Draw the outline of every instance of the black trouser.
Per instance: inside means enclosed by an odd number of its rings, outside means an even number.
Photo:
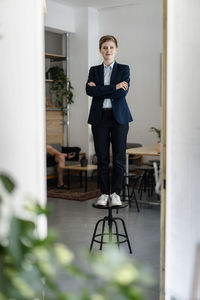
[[[110,158],[110,143],[112,144],[113,166],[112,178],[111,187],[111,193],[115,193],[120,195],[121,190],[123,182],[125,159],[126,143],[127,135],[129,128],[129,124],[120,124],[115,121],[113,114],[112,109],[105,110],[103,109],[101,122],[96,126],[92,126],[92,130],[94,139],[95,150],[97,155],[98,161],[98,173],[100,185],[101,193],[104,194],[110,194],[109,166]]]

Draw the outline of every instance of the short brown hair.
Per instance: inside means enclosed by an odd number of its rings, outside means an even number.
[[[115,44],[116,48],[118,48],[118,44],[117,40],[114,36],[110,35],[104,35],[106,36],[102,36],[99,41],[99,49],[101,49],[102,44],[108,41],[113,41]]]

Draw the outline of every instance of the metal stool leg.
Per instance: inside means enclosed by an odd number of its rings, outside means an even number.
[[[129,239],[128,234],[127,232],[125,223],[123,219],[119,218],[115,218],[115,220],[120,220],[122,223],[124,231],[127,241],[130,253],[132,254],[132,251]]]
[[[105,227],[105,223],[107,219],[107,218],[106,216],[103,220],[102,229],[101,235],[101,239],[100,248],[98,249],[102,250],[103,243],[104,231]]]
[[[115,220],[114,218],[113,220],[114,225],[115,223],[116,235],[118,248],[120,249],[120,245],[119,236],[118,225],[116,221]]]
[[[110,218],[108,218],[108,222],[109,232],[109,243],[112,243],[112,219]]]
[[[140,212],[138,203],[134,189],[135,188],[133,188],[130,198],[134,197],[132,198],[134,199],[136,204],[137,212]]]
[[[130,193],[129,186],[127,186],[128,198],[129,208],[131,208],[131,200]]]
[[[96,224],[95,227],[91,242],[89,251],[91,252],[93,246],[94,240],[96,233],[99,223],[104,221],[104,219],[100,219]]]

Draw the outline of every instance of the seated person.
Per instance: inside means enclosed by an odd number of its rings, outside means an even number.
[[[57,188],[62,189],[66,188],[63,181],[64,169],[63,169],[65,166],[65,159],[67,156],[69,160],[70,159],[74,158],[76,154],[75,152],[69,153],[62,153],[57,150],[51,146],[47,144],[46,147],[46,151],[48,155],[52,156],[53,161],[57,164],[57,171],[58,179]]]

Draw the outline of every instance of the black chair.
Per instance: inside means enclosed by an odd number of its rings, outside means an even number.
[[[139,176],[135,173],[137,166],[141,165],[142,161],[142,156],[140,155],[129,155],[129,172],[128,176],[127,174],[124,175],[123,184],[123,189],[122,193],[123,201],[128,200],[129,206],[130,208],[131,206],[131,202],[134,201],[135,201],[138,213],[139,211],[139,207],[136,196],[135,191],[136,185],[138,184]],[[138,143],[127,143],[126,148],[127,149],[142,147],[142,144]]]
[[[138,213],[140,211],[137,199],[135,192],[135,190],[139,181],[140,177],[135,173],[131,173],[128,175],[124,175],[123,189],[122,194],[122,198],[123,202],[127,200],[128,200],[129,207],[131,208],[131,204],[134,200],[135,202]],[[128,184],[127,181],[127,177],[128,179]]]
[[[113,209],[120,209],[124,208],[128,206],[128,202],[123,202],[121,206],[110,206],[110,203],[106,206],[101,206],[94,204],[93,205],[94,208],[108,210],[108,215],[104,217],[104,218],[97,221],[92,238],[90,246],[90,253],[92,250],[94,242],[100,244],[99,250],[102,250],[103,245],[106,244],[117,244],[118,248],[120,248],[120,244],[125,243],[127,243],[130,253],[132,253],[132,250],[129,239],[125,223],[123,219],[119,217],[113,217],[112,212]],[[123,233],[119,233],[119,229],[118,225],[121,224],[123,229]],[[113,226],[114,224],[115,232],[113,232],[113,231]],[[105,231],[108,226],[108,232],[105,232]],[[100,229],[100,233],[97,233],[98,229]],[[107,236],[108,240],[106,242],[105,239]],[[100,226],[102,223],[102,227]]]
[[[140,194],[140,200],[142,199],[142,195],[143,191],[148,193],[148,197],[152,196],[155,188],[154,168],[153,165],[150,165],[144,164],[144,165],[136,167],[136,173],[137,171],[140,177],[140,182],[138,186],[138,191]]]

